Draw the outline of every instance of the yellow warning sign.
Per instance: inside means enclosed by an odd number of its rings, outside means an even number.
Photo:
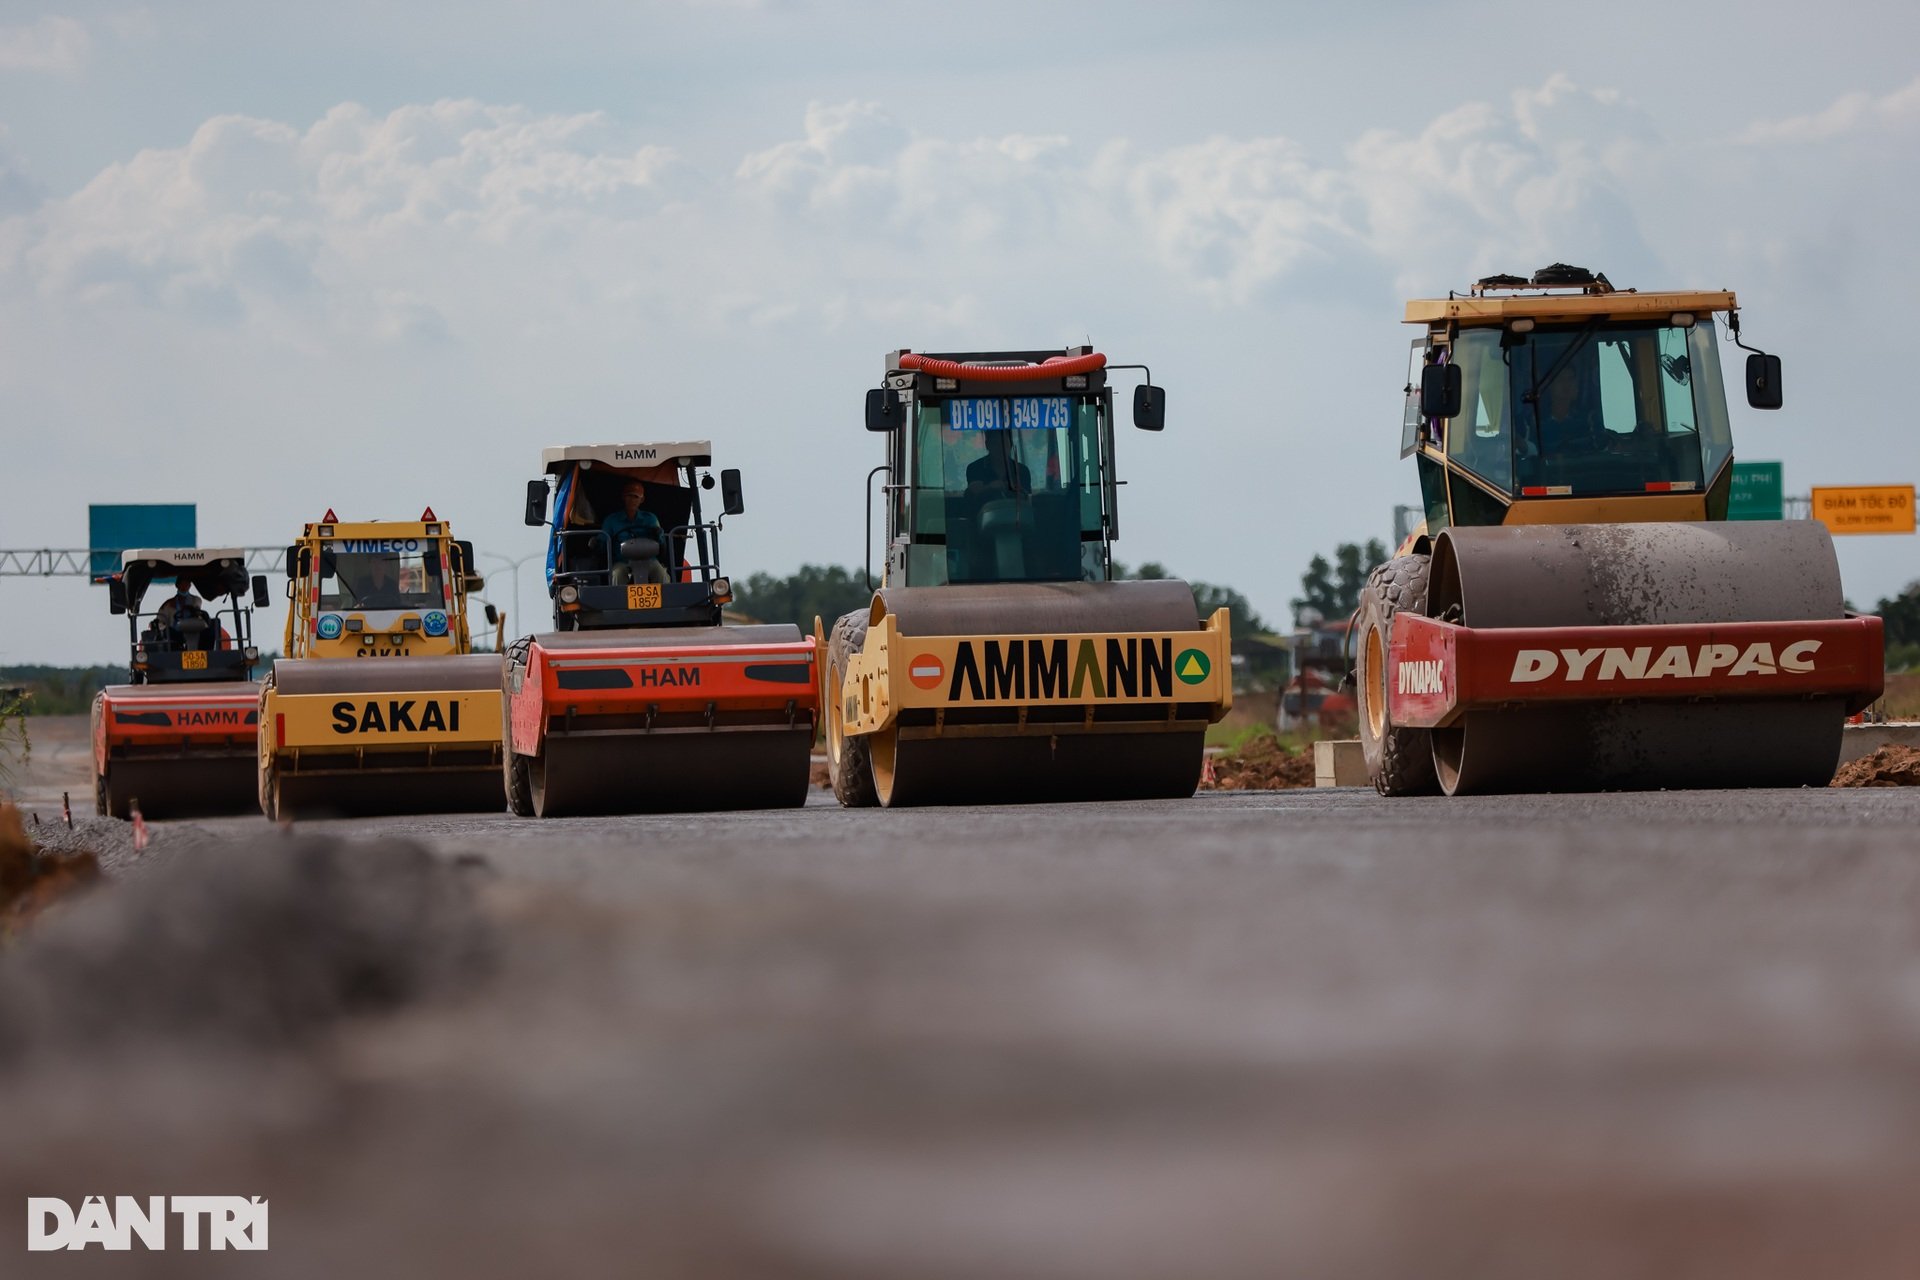
[[[1811,492],[1811,516],[1826,525],[1832,534],[1911,534],[1916,531],[1915,510],[1915,485],[1855,486],[1813,488]]]

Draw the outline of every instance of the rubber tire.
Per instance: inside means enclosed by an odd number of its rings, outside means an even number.
[[[280,816],[278,803],[279,799],[275,773],[272,769],[263,768],[260,773],[259,796],[261,811],[270,822],[279,822]]]
[[[513,751],[509,742],[504,757],[506,808],[509,813],[518,817],[530,817],[534,815],[527,758]]]
[[[837,754],[834,747],[841,720],[842,695],[841,688],[851,655],[863,649],[869,616],[863,611],[842,616],[835,624],[828,645],[827,695],[831,704],[821,709],[827,717],[827,750],[832,791],[842,806],[850,808],[877,807],[879,802],[872,773],[869,738],[838,733],[841,749]]]
[[[94,793],[95,791],[96,812],[97,816],[108,816],[109,810],[106,787],[106,775],[96,772]]]
[[[1384,673],[1372,670],[1373,637],[1378,634],[1378,652],[1384,655],[1390,645],[1392,618],[1401,611],[1424,615],[1427,609],[1430,556],[1406,554],[1377,567],[1368,576],[1354,626],[1357,707],[1362,750],[1370,780],[1382,796],[1434,795],[1440,790],[1434,766],[1430,730],[1392,727],[1384,696]],[[1381,698],[1382,732],[1374,732],[1372,701]]]

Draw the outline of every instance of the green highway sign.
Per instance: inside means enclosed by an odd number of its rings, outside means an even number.
[[[1736,462],[1732,464],[1731,492],[1727,516],[1728,520],[1779,520],[1783,518],[1784,498],[1783,464],[1779,462]]]

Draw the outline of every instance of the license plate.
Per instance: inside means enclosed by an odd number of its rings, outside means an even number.
[[[643,609],[656,609],[662,607],[662,587],[656,583],[647,584],[630,584],[627,588],[627,608],[636,610]]]
[[[208,654],[204,651],[191,650],[181,653],[182,660],[181,664],[183,670],[204,670],[208,668]]]
[[[1048,430],[1066,429],[1070,424],[1070,400],[1065,397],[1004,397],[989,399],[957,399],[949,402],[949,423],[953,430]]]

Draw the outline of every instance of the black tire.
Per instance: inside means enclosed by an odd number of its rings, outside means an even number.
[[[1385,686],[1384,655],[1390,646],[1392,619],[1401,611],[1424,615],[1428,604],[1429,557],[1425,555],[1398,556],[1370,572],[1354,625],[1356,684],[1360,739],[1369,777],[1378,792],[1384,796],[1429,795],[1439,793],[1429,730],[1392,726]]]
[[[282,798],[277,768],[268,765],[261,768],[259,792],[261,810],[268,820],[276,823],[289,816],[283,812]]]
[[[827,720],[827,752],[832,789],[839,802],[849,808],[876,807],[879,801],[872,774],[869,739],[864,736],[850,736],[842,731],[842,685],[850,656],[863,648],[869,617],[864,611],[843,616],[835,624],[828,645],[826,694],[831,704],[821,709]]]
[[[534,814],[527,758],[514,752],[509,742],[506,748],[504,757],[505,791],[507,811],[516,817],[530,817]]]
[[[100,816],[108,816],[109,810],[106,789],[106,778],[104,774],[95,773],[95,791],[96,814]]]

